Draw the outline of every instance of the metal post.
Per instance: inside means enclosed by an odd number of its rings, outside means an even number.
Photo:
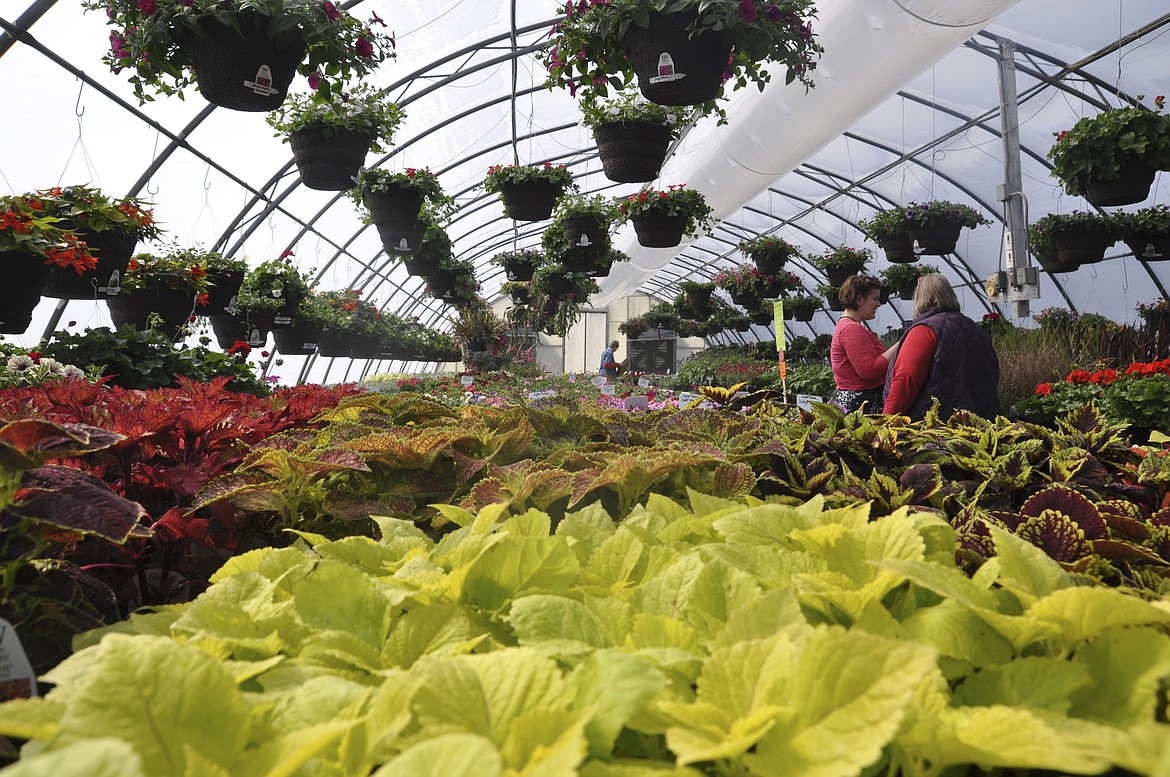
[[[999,199],[1005,203],[1005,240],[1004,244],[1006,275],[1002,291],[1012,306],[1012,316],[1017,319],[1028,317],[1030,310],[1029,299],[1039,297],[1038,269],[1031,266],[1027,246],[1027,227],[1025,203],[1022,184],[1015,58],[1015,48],[1012,40],[997,38],[1000,54],[997,63],[1001,124],[1004,157],[1004,183],[999,189]]]

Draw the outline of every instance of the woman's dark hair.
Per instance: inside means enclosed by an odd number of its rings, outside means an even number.
[[[850,275],[840,287],[838,297],[839,301],[847,310],[858,310],[857,299],[871,294],[882,287],[880,280],[872,276],[858,275]]]

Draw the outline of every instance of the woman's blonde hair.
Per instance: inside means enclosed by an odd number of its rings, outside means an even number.
[[[932,308],[947,311],[960,311],[960,306],[956,293],[948,280],[941,273],[933,273],[919,277],[914,296],[914,303],[912,316],[916,318]]]

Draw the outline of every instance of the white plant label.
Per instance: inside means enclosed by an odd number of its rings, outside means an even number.
[[[601,394],[607,396],[616,396],[616,387],[611,384],[605,384],[600,387]]]
[[[0,617],[0,701],[37,696],[37,690],[35,674],[13,626],[6,620]]]
[[[461,376],[460,381],[461,385],[465,387],[472,385],[474,382],[474,377],[469,375]]]
[[[608,381],[606,377],[602,376],[598,376],[591,378],[590,382],[596,387],[600,387],[606,385]]]
[[[272,87],[272,74],[271,69],[268,65],[264,64],[259,67],[254,81],[245,80],[243,83],[245,87],[252,90],[255,94],[263,96],[269,96],[277,94],[278,90]]]
[[[647,388],[651,386],[651,381],[647,378],[638,378],[637,385],[642,388]]]
[[[796,404],[798,408],[811,412],[813,402],[820,403],[824,401],[821,396],[816,395],[796,394]]]

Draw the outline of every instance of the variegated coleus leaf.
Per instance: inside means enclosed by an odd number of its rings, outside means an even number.
[[[149,536],[150,531],[139,523],[147,514],[140,504],[126,499],[113,492],[105,483],[89,473],[69,467],[46,465],[25,472],[14,503],[9,509],[12,514],[34,521],[77,532],[96,535],[120,544],[133,536]]]
[[[1103,539],[1108,537],[1108,527],[1091,501],[1080,493],[1066,486],[1054,485],[1035,493],[1026,500],[1020,510],[1021,515],[1031,518],[1039,516],[1046,511],[1058,512],[1066,516],[1080,527],[1087,539]]]
[[[1083,557],[1093,555],[1093,549],[1080,526],[1069,516],[1057,510],[1044,510],[1037,515],[1028,517],[1017,529],[1017,534],[1043,550],[1054,560],[1064,563],[1072,563]]]

